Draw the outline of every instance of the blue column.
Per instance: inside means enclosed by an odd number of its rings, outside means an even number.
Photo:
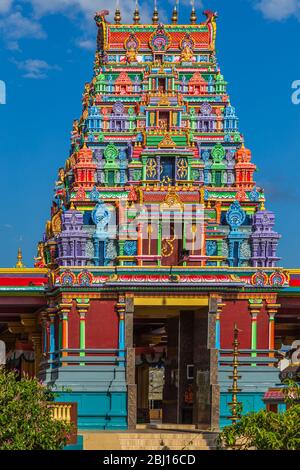
[[[43,322],[43,353],[47,354],[47,323],[45,319]]]
[[[220,316],[223,308],[225,304],[218,302],[217,310],[216,315],[215,335],[215,346],[218,351],[220,351],[221,347],[220,330]]]
[[[119,355],[120,359],[125,357],[125,304],[123,303],[118,303],[117,305],[117,309],[119,317],[119,339],[118,343]],[[124,366],[124,362],[121,362],[118,364]]]
[[[54,359],[55,345],[55,326],[54,322],[55,320],[55,316],[56,315],[52,314],[50,316],[50,339],[49,356],[51,361],[55,360]],[[53,367],[53,364],[51,364],[51,367]]]

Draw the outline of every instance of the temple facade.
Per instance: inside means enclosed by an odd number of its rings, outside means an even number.
[[[274,357],[276,343],[275,318],[280,308],[279,297],[290,285],[290,273],[277,266],[277,248],[280,236],[276,231],[274,213],[267,211],[264,190],[255,183],[255,165],[240,130],[239,119],[227,92],[227,83],[219,68],[216,56],[216,14],[206,10],[204,23],[199,23],[193,8],[189,24],[179,24],[176,6],[170,24],[161,24],[157,8],[153,12],[152,24],[141,24],[139,10],[135,10],[132,24],[123,24],[120,11],[116,9],[114,23],[107,22],[107,11],[98,12],[95,17],[98,32],[93,77],[84,87],[82,116],[73,123],[70,153],[59,171],[49,220],[35,260],[36,272],[48,272],[48,282],[44,286],[44,305],[38,309],[41,354],[38,376],[58,393],[60,401],[77,401],[80,429],[134,429],[136,424],[160,420],[164,423],[189,424],[213,430],[225,424],[229,414],[231,359],[234,324],[240,329],[241,366],[240,398],[246,411],[263,408],[263,394],[279,380]]]

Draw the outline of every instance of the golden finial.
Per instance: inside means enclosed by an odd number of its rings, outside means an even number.
[[[23,268],[25,267],[22,260],[23,259],[22,255],[22,251],[20,247],[18,250],[17,260],[16,267],[17,268]]]
[[[152,18],[152,21],[154,25],[158,24],[159,20],[159,16],[158,11],[156,6],[155,6]]]
[[[190,19],[190,23],[192,24],[196,24],[197,21],[197,17],[194,6],[193,5],[191,14]]]
[[[136,1],[136,5],[133,18],[134,24],[139,24],[140,22],[140,16],[139,12],[138,1]]]
[[[118,5],[115,11],[115,15],[114,18],[115,24],[120,24],[121,22],[121,13],[119,8]]]
[[[172,19],[172,24],[177,24],[178,20],[178,14],[176,5],[175,5],[173,10]]]
[[[69,210],[76,210],[75,205],[74,207],[74,203],[72,200],[70,206]]]
[[[265,208],[265,201],[262,201],[260,206],[260,210],[263,211],[267,210]]]

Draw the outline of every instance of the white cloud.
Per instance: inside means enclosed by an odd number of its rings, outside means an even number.
[[[1,0],[0,3],[0,14],[7,13],[10,9],[13,3],[13,0]]]
[[[262,12],[265,18],[274,20],[279,21],[283,20],[291,16],[295,16],[299,18],[300,14],[300,0],[261,0],[256,4],[256,8]]]
[[[77,39],[76,44],[83,49],[95,49],[96,45],[96,33],[95,24],[93,18],[95,12],[104,9],[110,9],[110,14],[107,20],[113,22],[116,3],[105,0],[6,0],[0,0],[0,33],[8,48],[18,50],[19,48],[19,40],[25,38],[44,39],[46,36],[40,21],[42,17],[53,14],[62,14],[77,22],[79,27],[84,33],[82,38]],[[120,0],[120,7],[123,23],[132,23],[132,18],[136,3],[136,0]],[[153,8],[153,3],[146,0],[139,0],[139,6],[142,23],[151,23]],[[163,21],[170,19],[172,9],[168,8],[168,12],[165,11],[166,4],[161,1],[158,3],[160,19]],[[21,6],[31,7],[30,13],[26,12],[26,17]],[[188,2],[191,0],[181,0],[181,2]],[[16,6],[12,11],[12,5]]]
[[[79,13],[83,14],[91,21],[95,12],[104,9],[109,9],[110,13],[109,17],[112,19],[114,15],[115,7],[115,2],[109,2],[106,0],[53,0],[49,1],[41,0],[21,0],[25,3],[30,3],[36,16],[40,17],[48,14],[61,13],[71,16],[75,16]],[[122,12],[123,19],[127,20],[132,17],[135,6],[135,0],[120,0],[120,8]]]
[[[20,39],[27,38],[43,39],[46,37],[46,33],[43,30],[41,25],[36,21],[28,18],[22,15],[21,11],[16,11],[15,13],[11,13],[6,16],[0,17],[0,32],[3,38],[7,45],[11,49],[18,49],[18,42]]]
[[[95,50],[96,46],[96,41],[91,39],[79,39],[76,43],[80,48],[88,50]]]
[[[24,61],[13,61],[19,69],[25,72],[23,75],[23,77],[31,79],[43,79],[47,78],[47,72],[51,70],[61,70],[57,65],[49,65],[46,61],[37,59],[28,59]]]

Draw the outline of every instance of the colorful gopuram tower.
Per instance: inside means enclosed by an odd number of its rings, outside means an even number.
[[[217,350],[220,346],[220,322],[218,313],[224,300],[220,291],[224,290],[232,303],[240,290],[253,289],[251,306],[244,297],[241,309],[251,313],[253,305],[260,309],[266,300],[259,292],[271,289],[273,305],[276,301],[274,292],[287,281],[283,272],[276,270],[278,235],[274,230],[274,214],[266,209],[263,189],[257,186],[254,179],[256,167],[240,133],[238,117],[227,93],[227,84],[218,65],[215,52],[216,30],[216,13],[205,11],[206,21],[199,24],[193,8],[189,24],[179,24],[176,7],[170,24],[162,24],[155,8],[152,24],[141,24],[139,10],[135,10],[132,24],[123,24],[120,10],[116,10],[113,24],[107,21],[108,11],[98,12],[95,17],[98,33],[93,78],[84,86],[82,116],[73,123],[70,155],[59,172],[51,213],[36,261],[37,266],[50,268],[52,273],[48,294],[48,312],[45,321],[44,353],[46,357],[42,377],[61,391],[62,399],[79,400],[79,423],[81,427],[116,428],[134,427],[137,413],[146,416],[145,396],[135,378],[136,358],[149,353],[168,357],[165,376],[164,419],[173,422],[189,421],[217,426],[219,391],[216,375],[206,373],[217,368]],[[190,338],[191,349],[183,348],[179,353],[186,364],[194,365],[194,401],[192,414],[184,396],[189,383],[185,373],[174,373],[179,367],[173,354],[175,337],[177,346]],[[244,347],[256,349],[256,319],[249,314],[249,345],[246,336]],[[160,319],[152,330],[147,348],[141,328],[144,323],[155,324],[154,319]],[[264,336],[260,343],[266,350],[269,346],[268,320],[264,320]]]

